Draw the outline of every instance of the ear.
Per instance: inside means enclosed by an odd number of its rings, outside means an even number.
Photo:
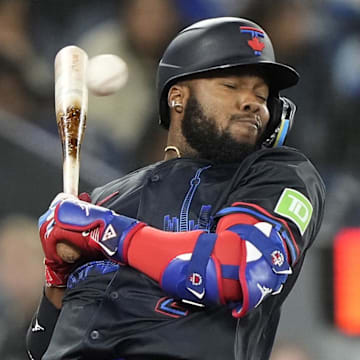
[[[185,84],[179,83],[174,85],[170,88],[170,89],[168,93],[168,104],[171,114],[174,110],[174,112],[179,114],[183,113],[187,100],[189,97],[189,88]]]

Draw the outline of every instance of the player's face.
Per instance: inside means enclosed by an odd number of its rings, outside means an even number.
[[[191,93],[186,106],[182,127],[182,131],[186,140],[202,157],[214,160],[230,162],[240,160],[258,147],[259,140],[269,122],[269,112],[267,106],[267,99],[269,95],[269,88],[263,78],[257,75],[223,73],[220,75],[212,76],[208,78],[194,79],[189,82]]]

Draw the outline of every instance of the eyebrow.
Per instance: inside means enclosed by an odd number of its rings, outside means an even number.
[[[243,76],[256,77],[258,81],[254,86],[254,88],[265,87],[270,91],[270,87],[266,80],[263,77],[256,74],[248,74],[250,75],[245,75]],[[239,75],[233,74],[230,74],[226,75],[220,75],[215,78],[221,79],[236,78],[233,80],[242,80],[240,79],[239,79]]]
[[[265,88],[269,89],[269,85],[264,81],[261,83],[255,84],[254,88],[265,87],[263,88],[267,87]]]

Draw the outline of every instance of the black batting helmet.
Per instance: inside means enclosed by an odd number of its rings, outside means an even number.
[[[276,62],[271,41],[265,31],[258,25],[250,20],[234,17],[220,17],[200,21],[182,30],[167,47],[159,64],[157,76],[157,87],[159,106],[160,124],[169,129],[169,110],[167,100],[168,92],[171,86],[179,80],[209,71],[224,69],[241,66],[255,66],[267,79],[270,89],[270,95],[268,104],[271,116],[266,133],[267,146],[281,145],[284,141],[287,133],[291,126],[296,106],[286,98],[279,97],[279,91],[294,85],[298,82],[299,76],[297,72],[289,66]],[[278,135],[281,125],[287,129],[285,134]],[[287,124],[281,124],[283,117]]]

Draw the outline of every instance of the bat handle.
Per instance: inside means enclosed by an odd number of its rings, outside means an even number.
[[[79,167],[80,163],[78,159],[80,157],[64,156],[63,171],[63,183],[64,193],[71,194],[77,197],[78,193],[79,173]],[[75,263],[81,256],[81,251],[75,246],[64,241],[56,243],[56,251],[59,256],[64,262],[69,263]]]

